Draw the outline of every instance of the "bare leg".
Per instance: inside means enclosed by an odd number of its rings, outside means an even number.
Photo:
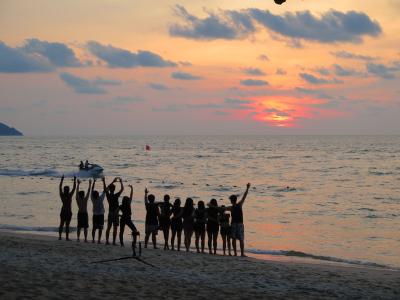
[[[101,242],[102,233],[103,229],[99,229],[98,238],[98,244],[102,243]]]
[[[213,253],[212,252],[212,248],[211,250],[212,244],[212,235],[210,231],[208,231],[207,234],[208,240],[208,244],[209,254]]]
[[[94,227],[92,230],[92,243],[95,243],[95,233],[96,229]]]
[[[145,237],[145,243],[144,247],[147,248],[148,241],[150,236],[150,235],[151,234],[146,232]]]
[[[86,228],[84,228],[84,232],[85,242],[87,242],[88,229]]]
[[[245,257],[244,250],[244,241],[242,240],[240,240],[240,244],[241,256],[244,257]]]
[[[230,257],[231,255],[231,239],[228,235],[227,239],[228,247],[228,251]]]
[[[80,241],[80,237],[81,229],[79,226],[77,229],[77,241],[79,242]]]
[[[232,238],[232,244],[235,257],[236,255],[237,257],[236,243],[236,239],[234,238]]]
[[[112,225],[113,224],[109,223],[107,224],[106,235],[106,243],[108,246],[109,242],[109,238],[110,232]]]
[[[172,248],[170,249],[174,250],[174,244],[175,240],[176,232],[175,230],[172,230],[171,242],[171,246]]]
[[[205,232],[202,232],[201,235],[201,252],[204,253],[205,243]]]
[[[63,239],[62,238],[62,234],[65,221],[64,223],[64,221],[60,221],[59,230],[59,240]]]
[[[197,252],[198,253],[200,253],[199,244],[200,233],[196,232],[195,233],[195,244]]]
[[[117,235],[118,227],[119,226],[115,225],[113,227],[113,245],[116,245],[116,241]]]
[[[156,233],[154,232],[152,232],[152,239],[153,247],[154,249],[158,249],[156,245]]]
[[[70,221],[67,221],[66,224],[66,240],[70,241],[68,240],[70,240],[69,237],[69,231]]]
[[[120,227],[120,232],[119,234],[120,244],[122,248],[124,245],[123,236],[124,232],[125,224],[121,222]]]
[[[217,233],[214,233],[213,236],[213,242],[214,254],[216,254],[217,246]]]
[[[227,238],[226,235],[220,235],[222,236],[223,246],[223,255],[226,255],[226,242]]]
[[[177,248],[179,252],[180,251],[181,243],[181,237],[182,231],[178,231],[177,234],[177,238],[178,244]]]

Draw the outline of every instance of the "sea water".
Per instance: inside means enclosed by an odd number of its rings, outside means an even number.
[[[295,256],[348,263],[400,267],[400,136],[132,136],[98,136],[94,137],[0,137],[0,229],[42,232],[56,236],[61,204],[58,194],[59,177],[66,174],[65,184],[72,185],[72,176],[77,173],[80,160],[87,160],[103,166],[107,184],[116,176],[121,176],[125,182],[125,195],[129,182],[134,188],[133,219],[140,231],[144,229],[145,208],[143,202],[145,186],[161,201],[164,194],[168,193],[173,201],[177,196],[183,200],[187,197],[208,202],[212,198],[217,198],[219,205],[229,205],[228,197],[232,194],[242,195],[248,181],[252,184],[244,209],[246,248],[248,252],[280,256]],[[72,227],[76,226],[77,206],[74,199]],[[87,176],[80,187],[86,191],[88,182]],[[150,145],[151,151],[145,151],[145,145]],[[89,201],[89,215],[91,220],[91,202]],[[101,189],[101,180],[96,188]]]

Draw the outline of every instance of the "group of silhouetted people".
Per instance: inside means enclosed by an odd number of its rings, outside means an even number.
[[[206,234],[208,239],[208,250],[210,254],[216,254],[218,233],[220,233],[223,241],[223,255],[228,248],[228,254],[231,255],[231,244],[235,257],[237,254],[236,243],[239,239],[241,253],[244,257],[244,236],[243,213],[242,207],[250,187],[248,183],[240,202],[235,194],[229,197],[231,206],[218,206],[217,199],[211,199],[207,205],[200,199],[196,208],[192,198],[187,198],[182,208],[181,201],[178,197],[171,205],[169,195],[165,195],[162,202],[156,202],[155,196],[145,189],[144,202],[146,208],[145,231],[145,249],[151,236],[154,249],[157,249],[157,233],[162,230],[164,239],[164,250],[180,250],[182,231],[184,232],[184,244],[186,251],[189,251],[194,233],[195,238],[196,251],[204,254]],[[66,240],[69,240],[69,227],[72,216],[71,204],[73,196],[76,190],[76,200],[78,208],[77,240],[80,240],[81,230],[84,229],[84,239],[87,243],[89,221],[87,205],[90,196],[93,208],[92,229],[92,242],[95,243],[95,234],[98,229],[98,237],[97,241],[100,245],[104,223],[104,199],[107,198],[109,208],[107,221],[106,238],[106,245],[110,244],[109,240],[111,228],[113,228],[112,239],[112,244],[115,245],[119,226],[120,228],[119,237],[121,246],[124,246],[124,230],[127,225],[132,232],[134,248],[139,233],[132,220],[132,212],[131,207],[133,192],[132,184],[130,186],[130,195],[122,197],[121,205],[118,200],[125,189],[121,178],[117,177],[107,186],[104,177],[102,179],[103,184],[101,193],[95,189],[96,179],[89,181],[89,186],[86,193],[80,189],[81,181],[74,177],[72,190],[67,186],[63,186],[64,176],[62,176],[59,187],[59,191],[62,204],[60,216],[59,237],[60,241],[65,224],[66,230]],[[116,182],[120,183],[120,190],[116,192]],[[169,238],[171,229],[171,240]]]

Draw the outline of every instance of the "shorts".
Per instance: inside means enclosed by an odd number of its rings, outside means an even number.
[[[219,228],[219,224],[215,222],[208,222],[207,225],[207,232],[210,233],[218,234]]]
[[[194,223],[194,231],[199,234],[205,233],[205,229],[206,229],[205,223]]]
[[[180,218],[172,218],[171,221],[171,230],[181,232],[183,230],[183,226],[182,221]]]
[[[145,233],[147,234],[151,234],[149,233],[156,234],[157,236],[158,230],[158,225],[156,224],[145,224]]]
[[[125,226],[125,225],[129,227],[133,233],[137,233],[138,232],[136,226],[135,226],[130,218],[131,217],[127,218],[121,217],[120,224],[120,228],[121,232],[122,232]]]
[[[108,213],[108,224],[112,224],[114,226],[119,226],[119,217],[118,210],[114,210],[116,211],[112,211]]]
[[[62,207],[60,214],[61,221],[62,223],[65,222],[69,223],[71,221],[72,217],[72,213],[70,210],[69,212],[67,211],[63,208]]]
[[[220,231],[221,236],[226,236],[230,237],[231,233],[231,227],[229,226],[221,226]]]
[[[171,223],[170,219],[167,217],[160,217],[159,220],[159,230],[169,230]]]
[[[232,223],[231,226],[231,238],[241,240],[239,241],[244,241],[244,224],[242,223]]]
[[[85,228],[85,229],[89,227],[88,224],[88,213],[86,212],[78,212],[78,223],[77,227],[80,228]]]
[[[103,229],[104,223],[104,214],[100,214],[102,215],[93,215],[93,229]]]

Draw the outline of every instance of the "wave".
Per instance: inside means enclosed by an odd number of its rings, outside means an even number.
[[[311,254],[299,251],[291,250],[267,250],[251,249],[247,249],[247,252],[254,254],[263,255],[269,255],[284,256],[293,257],[306,258],[318,260],[325,261],[355,265],[372,267],[381,268],[388,268],[393,269],[392,267],[385,265],[367,261],[348,259],[339,258],[335,257],[318,255]]]
[[[40,176],[53,177],[57,177],[62,175],[57,170],[53,169],[37,169],[33,170],[15,169],[0,169],[0,176]]]

